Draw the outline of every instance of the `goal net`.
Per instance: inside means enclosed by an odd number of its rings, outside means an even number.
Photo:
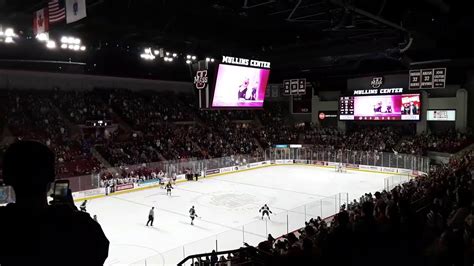
[[[346,172],[346,168],[344,164],[340,163],[342,164],[337,164],[335,167],[335,171],[338,172]]]

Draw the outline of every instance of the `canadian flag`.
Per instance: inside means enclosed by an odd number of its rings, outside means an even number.
[[[47,8],[44,8],[39,10],[34,13],[33,28],[35,36],[36,35],[41,33],[48,32],[49,20],[48,12]]]

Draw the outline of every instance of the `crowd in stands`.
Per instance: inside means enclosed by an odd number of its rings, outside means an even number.
[[[33,139],[41,141],[48,146],[55,152],[56,156],[58,172],[59,176],[73,176],[89,174],[100,169],[100,163],[91,155],[89,143],[72,135],[68,126],[60,111],[57,108],[54,102],[54,92],[10,91],[7,94],[6,102],[2,103],[7,108],[6,123],[12,135],[20,139]]]
[[[54,103],[62,110],[65,115],[72,123],[83,124],[87,121],[106,120],[111,120],[113,111],[103,100],[103,92],[94,90],[95,91],[87,91],[83,92],[75,91],[66,91],[68,92],[58,91],[53,94],[54,99]]]
[[[471,151],[460,158],[452,159],[448,165],[437,166],[432,169],[429,176],[420,176],[410,182],[397,186],[391,190],[365,194],[359,199],[346,206],[342,206],[340,211],[329,224],[318,217],[307,222],[305,227],[276,240],[272,238],[259,244],[258,248],[272,255],[272,265],[300,265],[303,261],[309,265],[381,265],[450,265],[461,266],[472,265],[474,250],[473,233],[474,227],[472,183],[474,168],[474,152]]]
[[[0,109],[0,113],[4,114],[0,120],[0,125],[6,126],[12,137],[24,139],[36,139],[48,145],[57,153],[60,176],[69,176],[89,174],[98,171],[105,166],[115,166],[133,165],[168,160],[208,159],[243,154],[254,154],[276,144],[303,143],[326,149],[376,151],[394,152],[425,155],[428,150],[448,152],[455,152],[472,143],[472,135],[455,132],[447,132],[440,136],[433,134],[417,135],[413,132],[407,132],[397,127],[364,127],[348,129],[346,133],[340,132],[336,128],[318,127],[303,123],[297,124],[290,119],[288,102],[269,101],[263,110],[222,111],[212,111],[198,110],[192,96],[161,92],[118,90],[62,91],[57,89],[52,91],[14,90],[1,92],[3,103]],[[84,128],[84,123],[89,120],[102,120],[112,120],[116,128]],[[94,149],[101,155],[100,162],[92,155]]]
[[[149,180],[163,180],[167,177],[167,173],[157,168],[146,167],[142,167],[131,169],[122,167],[115,170],[115,173],[111,171],[106,171],[100,174],[100,187],[119,185],[123,184],[140,183]]]

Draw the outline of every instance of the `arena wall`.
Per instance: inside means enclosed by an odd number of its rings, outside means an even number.
[[[155,80],[138,79],[89,75],[77,74],[68,74],[44,72],[27,71],[5,70],[0,69],[0,89],[30,89],[47,90],[57,88],[64,90],[91,90],[95,88],[123,89],[138,90],[172,91],[178,93],[193,93],[193,86],[191,82],[182,82]]]

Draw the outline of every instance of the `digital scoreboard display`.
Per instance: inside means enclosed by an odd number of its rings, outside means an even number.
[[[392,121],[400,120],[407,121],[418,121],[420,118],[421,107],[420,94],[399,94],[395,95],[385,95],[363,96],[345,96],[340,98],[339,107],[339,120],[353,120]]]
[[[268,82],[270,73],[270,69],[264,69],[232,65],[220,64],[218,70],[213,99],[212,104],[212,108],[262,108],[265,97],[265,92]]]

